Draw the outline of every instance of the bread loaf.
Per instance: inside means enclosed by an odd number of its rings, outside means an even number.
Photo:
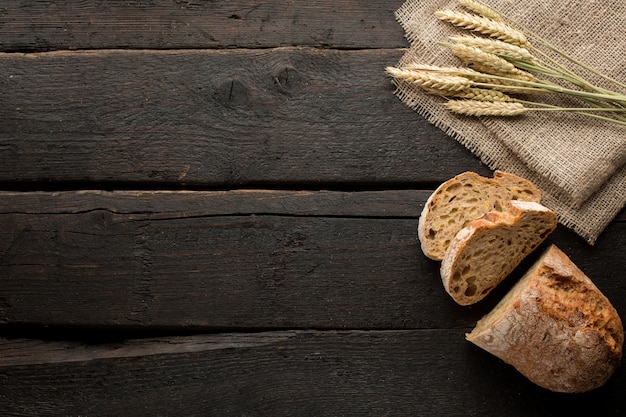
[[[622,321],[609,301],[583,272],[556,246],[551,246],[535,264],[490,313],[480,320],[472,332],[466,335],[467,340],[498,357],[514,367],[532,382],[552,391],[569,393],[589,391],[604,384],[620,364],[624,337]]]
[[[486,178],[472,172],[465,172],[447,181],[437,188],[427,201],[420,216],[418,227],[418,235],[422,250],[427,257],[437,260],[442,260],[450,243],[457,233],[471,221],[492,210],[500,210],[507,205],[510,200],[519,200],[539,202],[541,197],[541,191],[530,182],[513,174],[496,171],[493,178]]]
[[[557,227],[557,217],[555,213],[538,203],[523,201],[510,201],[507,211],[492,211],[473,221],[457,233],[445,253],[440,270],[444,288],[458,304],[465,305],[476,303],[482,299],[514,270],[517,265],[539,245]]]

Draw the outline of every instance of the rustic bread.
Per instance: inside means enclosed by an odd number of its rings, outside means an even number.
[[[441,277],[446,290],[458,304],[465,305],[476,303],[482,299],[514,270],[516,266],[540,244],[557,227],[557,217],[555,213],[538,203],[523,201],[510,201],[507,211],[492,211],[471,222],[457,233],[447,249],[441,265]]]
[[[500,210],[507,205],[509,200],[518,200],[540,202],[541,192],[531,182],[512,174],[496,171],[493,178],[486,178],[472,172],[465,172],[447,181],[437,188],[427,201],[419,219],[418,234],[422,250],[427,257],[437,260],[443,259],[446,249],[459,230],[466,226],[469,222],[492,210]]]
[[[493,310],[480,320],[472,332],[466,335],[467,340],[498,357],[515,368],[534,383],[549,390],[568,393],[589,391],[604,384],[620,364],[624,337],[623,326],[618,314],[609,301],[583,272],[556,246],[551,246]]]

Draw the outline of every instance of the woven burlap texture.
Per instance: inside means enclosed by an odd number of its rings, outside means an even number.
[[[558,213],[561,224],[571,228],[589,243],[594,244],[600,234],[626,204],[626,127],[570,113],[536,112],[513,118],[495,117],[476,118],[454,115],[442,107],[445,99],[424,93],[420,88],[410,83],[398,81],[396,93],[401,100],[468,148],[490,167],[514,173],[533,181],[544,193],[543,203]],[[623,30],[626,25],[626,0],[607,0],[600,2],[585,0],[534,0],[516,1],[494,0],[488,2],[526,32],[535,34],[587,64],[620,81],[626,81],[626,67],[622,51],[626,50],[626,40]],[[462,62],[438,43],[448,41],[449,36],[470,33],[437,19],[433,12],[444,9],[463,10],[456,0],[408,0],[395,14],[404,29],[411,46],[397,66],[411,62],[448,66],[462,66]],[[544,102],[580,107],[580,103],[570,99],[550,95],[536,98]],[[613,84],[581,69],[583,76],[600,86],[625,93]]]

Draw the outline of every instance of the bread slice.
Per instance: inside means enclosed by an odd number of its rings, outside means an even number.
[[[473,172],[465,172],[447,181],[437,188],[427,201],[419,219],[418,234],[422,250],[427,257],[437,260],[443,259],[446,250],[450,243],[457,233],[471,221],[492,210],[500,210],[506,206],[510,200],[518,200],[539,202],[541,198],[541,191],[530,182],[513,174],[496,171],[493,178],[483,177]]]
[[[471,333],[466,335],[467,340],[498,357],[515,368],[535,384],[553,391],[571,393],[589,391],[604,384],[620,364],[624,339],[623,325],[617,312],[608,300],[585,274],[556,246],[551,246],[490,313],[481,319]]]
[[[482,299],[514,270],[517,265],[539,245],[557,227],[557,217],[555,213],[538,203],[522,201],[509,201],[509,209],[501,212],[492,211],[473,221],[459,231],[449,245],[441,264],[441,277],[446,290],[458,304],[465,305],[476,303]]]

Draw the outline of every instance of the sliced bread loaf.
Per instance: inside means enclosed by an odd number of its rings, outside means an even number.
[[[606,382],[620,364],[624,338],[623,326],[618,314],[610,302],[584,273],[556,246],[551,246],[490,313],[481,319],[471,333],[466,335],[467,340],[498,357],[515,368],[534,383],[553,391],[570,393],[587,391],[598,387]]]
[[[507,211],[492,211],[471,222],[457,233],[445,253],[440,270],[444,288],[458,304],[465,305],[476,303],[482,299],[514,270],[516,266],[540,244],[557,227],[557,217],[555,213],[538,203],[523,201],[510,201]]]
[[[437,188],[427,201],[421,214],[418,226],[418,235],[422,250],[427,257],[437,260],[443,259],[446,250],[450,243],[457,233],[471,221],[492,210],[500,210],[506,206],[510,200],[518,200],[539,202],[541,197],[541,191],[530,182],[518,176],[500,171],[496,171],[493,178],[486,178],[472,172],[465,172],[447,181]]]

